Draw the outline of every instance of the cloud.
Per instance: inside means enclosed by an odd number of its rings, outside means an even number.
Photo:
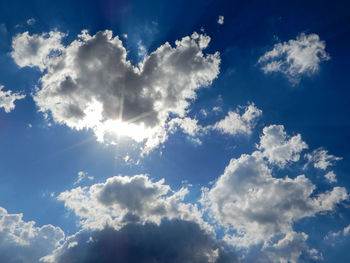
[[[143,223],[148,222],[153,222],[159,224],[163,218],[177,218],[197,222],[210,231],[210,226],[202,220],[200,212],[196,205],[189,204],[182,201],[187,194],[189,189],[183,187],[178,191],[172,191],[169,185],[164,184],[164,179],[154,183],[145,175],[136,175],[134,176],[117,176],[109,178],[103,183],[95,184],[90,187],[79,187],[63,192],[58,195],[57,199],[64,202],[65,207],[73,211],[81,219],[80,223],[84,229],[101,229],[107,224],[117,229],[131,221]]]
[[[319,69],[319,65],[322,61],[326,61],[330,59],[330,57],[325,50],[325,42],[320,40],[319,36],[316,34],[308,34],[300,33],[295,40],[289,40],[288,42],[278,43],[274,45],[273,49],[267,52],[261,57],[259,58],[258,63],[261,64],[263,72],[266,74],[274,72],[279,72],[285,75],[292,84],[298,84],[303,75],[314,75]]]
[[[263,134],[260,138],[260,143],[257,150],[250,154],[244,154],[237,158],[231,159],[223,174],[217,180],[211,188],[204,188],[201,201],[202,204],[208,212],[210,217],[225,231],[224,240],[236,247],[244,249],[259,247],[262,259],[258,262],[298,262],[298,258],[302,255],[315,259],[319,259],[323,257],[316,249],[309,249],[306,242],[308,236],[304,233],[294,231],[293,224],[303,218],[316,216],[317,214],[331,212],[335,210],[338,204],[348,199],[348,193],[344,187],[336,187],[323,192],[316,190],[316,186],[303,174],[291,177],[287,176],[283,178],[275,177],[273,173],[273,167],[283,168],[291,161],[295,162],[299,160],[299,152],[306,147],[306,143],[302,141],[300,135],[289,137],[284,131],[284,126],[272,125],[263,129]]]
[[[41,227],[37,227],[33,221],[26,222],[22,220],[23,214],[9,214],[6,209],[0,207],[0,262],[13,263],[37,263],[41,257],[43,257],[51,253],[53,249],[57,248],[64,239],[65,236],[63,232],[59,227],[55,227],[51,225],[45,225]]]
[[[112,32],[107,30],[98,32],[92,36],[85,31],[80,34],[77,39],[65,47],[60,43],[64,33],[55,32],[39,35],[30,36],[28,32],[22,33],[14,38],[12,56],[19,66],[37,66],[42,70],[46,70],[41,80],[41,88],[34,94],[34,99],[41,112],[50,112],[54,120],[59,123],[78,130],[84,128],[93,129],[99,141],[112,141],[116,134],[130,137],[138,142],[144,142],[146,153],[167,139],[166,124],[170,116],[185,117],[187,108],[196,97],[196,90],[203,86],[209,86],[218,75],[220,60],[219,53],[205,55],[203,51],[208,45],[211,39],[207,36],[194,33],[175,42],[175,48],[167,42],[146,56],[144,60],[136,66],[126,59],[127,52],[118,36],[113,37]]]
[[[305,154],[305,156],[304,156],[307,160],[307,162],[305,166],[305,169],[309,164],[313,164],[314,167],[319,169],[326,170],[329,166],[333,166],[336,161],[342,160],[342,158],[341,157],[337,157],[328,153],[328,151],[322,148],[318,148],[311,153]]]
[[[2,85],[0,85],[0,108],[4,108],[5,112],[8,113],[12,111],[15,107],[14,101],[15,102],[16,100],[20,100],[25,98],[26,96],[24,94],[18,93],[14,93],[10,90],[7,91],[3,91],[4,86]]]
[[[324,175],[325,179],[330,183],[336,183],[337,181],[336,174],[332,171],[328,172],[328,173]]]
[[[288,136],[284,129],[284,125],[271,125],[263,128],[263,134],[260,138],[260,143],[257,147],[263,154],[263,156],[267,158],[270,163],[277,165],[282,168],[289,162],[291,161],[295,162],[299,160],[301,151],[308,148],[307,144],[301,139],[300,133],[292,137]]]
[[[255,126],[257,118],[262,115],[262,111],[255,106],[254,103],[252,103],[244,107],[239,107],[235,112],[229,111],[227,116],[223,119],[213,125],[212,129],[220,131],[222,133],[226,133],[231,135],[244,134],[251,135],[252,130]],[[245,109],[244,113],[240,114],[240,110]]]
[[[27,20],[26,23],[31,26],[32,25],[34,25],[36,21],[36,19],[32,18],[31,18]]]
[[[88,173],[83,171],[79,171],[78,173],[78,177],[74,183],[72,184],[75,185],[80,183],[86,178],[90,179],[88,180],[92,180],[95,178],[92,176],[88,176],[87,177]]]
[[[224,16],[220,15],[218,18],[217,23],[221,25],[225,24],[224,23]]]
[[[332,232],[332,231],[327,234],[324,238],[326,240],[333,242],[330,244],[335,245],[336,240],[337,241],[340,241],[345,238],[350,234],[350,224],[346,226],[341,230],[336,232]]]
[[[164,220],[158,225],[148,223],[144,225],[134,224],[129,224],[118,230],[107,227],[100,231],[88,232],[90,231],[83,231],[69,238],[66,243],[51,256],[47,258],[47,262],[68,263],[82,262],[91,263],[99,262],[104,263],[112,262],[129,263],[141,263],[145,262],[164,263],[193,262],[191,263],[228,263],[239,262],[235,255],[203,231],[196,223],[179,220]]]
[[[51,32],[40,35],[35,34],[31,35],[27,32],[22,33],[15,36],[12,41],[12,50],[11,55],[14,60],[18,66],[23,67],[29,66],[30,67],[38,67],[42,72],[53,63],[63,49],[64,48],[61,41],[65,34],[55,31],[51,31]]]

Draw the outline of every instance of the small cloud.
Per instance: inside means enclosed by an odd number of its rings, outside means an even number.
[[[2,89],[5,87],[2,85],[0,85],[0,108],[4,108],[5,112],[8,113],[12,111],[15,107],[15,106],[14,102],[17,100],[25,99],[26,95],[18,93],[14,93],[10,90],[6,91],[2,91]]]
[[[212,128],[226,134],[235,135],[240,134],[244,134],[251,135],[252,130],[255,126],[257,119],[262,115],[262,111],[255,106],[254,103],[252,103],[244,107],[238,107],[235,112],[232,111],[228,112],[227,116],[223,119],[214,124]],[[222,109],[219,107],[214,107],[213,110],[214,112],[218,112]],[[240,109],[244,109],[244,113],[243,111],[240,115]]]
[[[72,184],[74,185],[78,184],[84,180],[86,178],[90,179],[88,180],[92,180],[95,178],[92,176],[88,176],[87,178],[87,174],[89,173],[83,171],[79,171],[78,173],[78,177],[76,181]]]
[[[287,41],[289,42],[278,43],[274,45],[273,49],[267,52],[261,57],[259,58],[258,62],[261,66],[265,74],[276,72],[279,72],[285,75],[292,85],[298,84],[303,75],[314,75],[319,69],[319,65],[322,61],[326,61],[330,59],[329,55],[325,50],[325,42],[321,40],[317,34],[312,34],[306,35],[305,33],[301,33],[294,39]]]
[[[324,176],[326,180],[330,183],[336,183],[337,181],[336,174],[332,171],[329,172]]]
[[[27,20],[26,23],[31,26],[31,25],[35,24],[36,20],[33,18],[31,18]]]
[[[221,25],[225,24],[224,23],[224,16],[220,15],[218,18],[217,23]]]
[[[342,160],[342,157],[338,157],[330,154],[328,154],[328,151],[322,148],[318,148],[311,153],[305,154],[305,158],[307,159],[307,163],[305,164],[304,169],[310,164],[313,164],[314,168],[317,168],[322,170],[326,170],[329,166],[333,166],[334,165],[336,161]]]

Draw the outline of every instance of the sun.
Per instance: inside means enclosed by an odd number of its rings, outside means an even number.
[[[109,141],[114,141],[123,137],[127,137],[131,138],[137,142],[141,142],[146,139],[150,137],[154,132],[154,129],[145,127],[144,123],[140,122],[135,123],[134,121],[141,118],[134,118],[128,121],[122,119],[122,114],[119,114],[119,119],[107,119],[103,117],[103,105],[97,101],[93,101],[89,105],[85,111],[85,117],[82,126],[93,129],[97,137],[98,141],[105,142],[105,140],[108,136]]]

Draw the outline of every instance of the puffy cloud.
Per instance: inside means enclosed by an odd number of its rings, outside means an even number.
[[[337,157],[328,153],[328,151],[321,148],[315,150],[311,153],[305,154],[305,156],[304,156],[307,160],[308,161],[305,167],[310,164],[313,164],[314,167],[319,169],[326,170],[329,166],[333,166],[336,161],[342,160],[342,158],[341,157]]]
[[[225,24],[224,23],[224,16],[220,15],[218,18],[217,23],[221,25]]]
[[[51,225],[45,225],[41,227],[37,227],[33,221],[26,222],[22,220],[23,214],[8,214],[7,210],[1,207],[0,208],[0,262],[13,263],[37,263],[43,257],[51,253],[53,249],[57,248],[64,239],[64,233],[59,227],[55,227]]]
[[[297,84],[300,80],[301,76],[306,74],[309,75],[315,74],[319,69],[319,64],[323,61],[329,60],[330,57],[325,50],[325,42],[320,40],[319,36],[316,34],[308,34],[300,33],[295,40],[289,40],[288,42],[278,43],[274,45],[273,49],[267,52],[261,57],[259,58],[258,63],[260,63],[265,74],[273,72],[280,72],[286,76],[292,84]]]
[[[301,139],[300,133],[292,137],[288,136],[284,129],[284,125],[271,125],[263,128],[263,134],[260,138],[260,143],[257,147],[263,154],[267,158],[270,163],[278,165],[280,167],[284,167],[287,163],[291,161],[295,162],[300,159],[300,152],[304,149],[308,148],[307,144]]]
[[[148,223],[144,225],[136,224],[129,224],[118,230],[107,227],[100,231],[88,232],[90,231],[83,231],[69,238],[66,243],[51,256],[46,258],[46,262],[69,263],[81,262],[92,263],[98,262],[105,263],[111,262],[130,263],[141,263],[145,262],[164,263],[186,262],[211,263],[239,262],[235,255],[208,235],[196,223],[177,220],[166,220],[157,225]]]
[[[81,218],[80,222],[83,228],[97,229],[101,229],[107,224],[117,229],[129,222],[154,222],[159,224],[163,218],[178,218],[197,222],[210,231],[209,225],[202,220],[200,212],[196,205],[189,204],[182,201],[188,192],[188,188],[182,188],[177,192],[172,190],[168,185],[164,184],[164,179],[154,183],[145,175],[136,175],[131,177],[125,176],[117,176],[109,178],[103,183],[95,184],[90,187],[78,187],[68,191],[63,192],[58,195],[58,200],[64,201],[65,206],[69,209],[74,211],[77,216]]]
[[[41,35],[34,34],[30,36],[28,32],[25,32],[14,37],[12,41],[12,45],[13,51],[11,52],[11,56],[20,67],[26,67],[24,66],[35,67],[39,67],[42,72],[45,69],[57,58],[64,47],[61,43],[61,39],[66,35],[59,32],[52,31]]]
[[[42,112],[50,112],[55,121],[75,129],[89,128],[93,130],[100,141],[113,140],[113,135],[117,134],[131,137],[138,142],[145,141],[145,153],[167,139],[166,125],[169,115],[181,117],[185,117],[187,108],[196,96],[196,91],[199,87],[210,85],[219,73],[220,58],[218,53],[204,55],[203,50],[209,45],[210,37],[195,33],[175,42],[175,48],[166,43],[148,55],[136,66],[126,59],[127,52],[118,36],[113,37],[112,32],[107,30],[98,32],[92,36],[85,31],[80,34],[76,40],[64,47],[61,43],[62,33],[56,32],[40,35],[30,35],[26,32],[15,37],[13,41],[13,49],[12,56],[19,66],[35,66],[47,70],[41,79],[41,89],[37,90],[34,99]]]
[[[183,132],[192,136],[194,136],[198,134],[198,133],[205,132],[206,128],[205,128],[198,124],[198,120],[189,118],[190,117],[187,117],[183,118],[175,118],[170,121],[169,122],[169,130],[174,132],[178,126],[179,127],[183,130]]]
[[[289,232],[280,240],[277,243],[266,249],[266,253],[269,259],[268,263],[269,262],[278,263],[295,263],[300,262],[299,259],[302,254],[307,258],[314,260],[322,260],[323,256],[315,249],[309,249],[306,243],[308,237],[305,233]]]
[[[336,183],[337,181],[336,174],[332,171],[328,172],[328,173],[324,175],[325,179],[330,183]]]
[[[264,128],[263,133],[257,146],[258,150],[250,154],[244,154],[236,159],[232,159],[222,175],[218,179],[212,187],[203,189],[201,202],[213,220],[224,229],[224,240],[237,247],[246,248],[258,247],[260,255],[254,258],[253,263],[258,257],[260,262],[298,262],[299,256],[307,257],[311,259],[322,259],[322,255],[315,249],[309,249],[306,242],[307,234],[295,232],[292,225],[299,220],[306,217],[312,217],[318,214],[334,211],[339,203],[349,198],[346,188],[336,187],[324,192],[316,191],[316,186],[304,175],[280,178],[274,177],[272,168],[276,166],[283,169],[290,161],[295,162],[299,160],[301,151],[307,147],[306,143],[302,141],[299,134],[292,137],[287,135],[282,125],[272,125]]]
[[[262,111],[255,106],[254,103],[252,103],[244,107],[239,107],[235,112],[229,111],[227,116],[212,126],[213,129],[225,133],[232,135],[241,134],[251,134],[252,130],[255,126],[257,118],[261,116]],[[240,110],[245,109],[244,113],[240,114]]]
[[[4,108],[5,112],[8,113],[12,111],[15,107],[15,106],[14,102],[17,100],[24,99],[26,96],[23,94],[18,93],[14,93],[10,90],[6,91],[3,91],[4,86],[2,85],[0,85],[0,108]]]
[[[265,161],[259,152],[255,152],[251,155],[243,155],[237,159],[231,159],[230,163],[226,168],[224,174],[218,179],[213,188],[206,192],[203,200],[209,205],[213,217],[222,225],[228,228],[232,227],[237,230],[238,235],[229,237],[230,241],[239,246],[249,246],[263,242],[267,245],[275,235],[283,233],[286,234],[292,231],[292,223],[302,218],[312,216],[323,211],[332,211],[338,203],[348,198],[346,190],[340,187],[335,187],[330,191],[314,196],[315,185],[303,175],[292,178],[287,177],[283,178],[277,178],[273,177],[270,169]]]

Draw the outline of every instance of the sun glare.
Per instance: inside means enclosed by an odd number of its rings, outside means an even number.
[[[104,143],[106,136],[113,141],[121,137],[127,137],[131,138],[137,142],[140,142],[149,137],[153,132],[153,130],[145,127],[144,123],[134,123],[130,121],[122,121],[122,116],[120,113],[120,119],[108,120],[104,119],[103,114],[103,107],[101,103],[97,101],[95,101],[89,105],[85,112],[84,125],[86,127],[92,128],[94,130],[98,140]],[[141,119],[139,118],[133,118],[136,119]]]

